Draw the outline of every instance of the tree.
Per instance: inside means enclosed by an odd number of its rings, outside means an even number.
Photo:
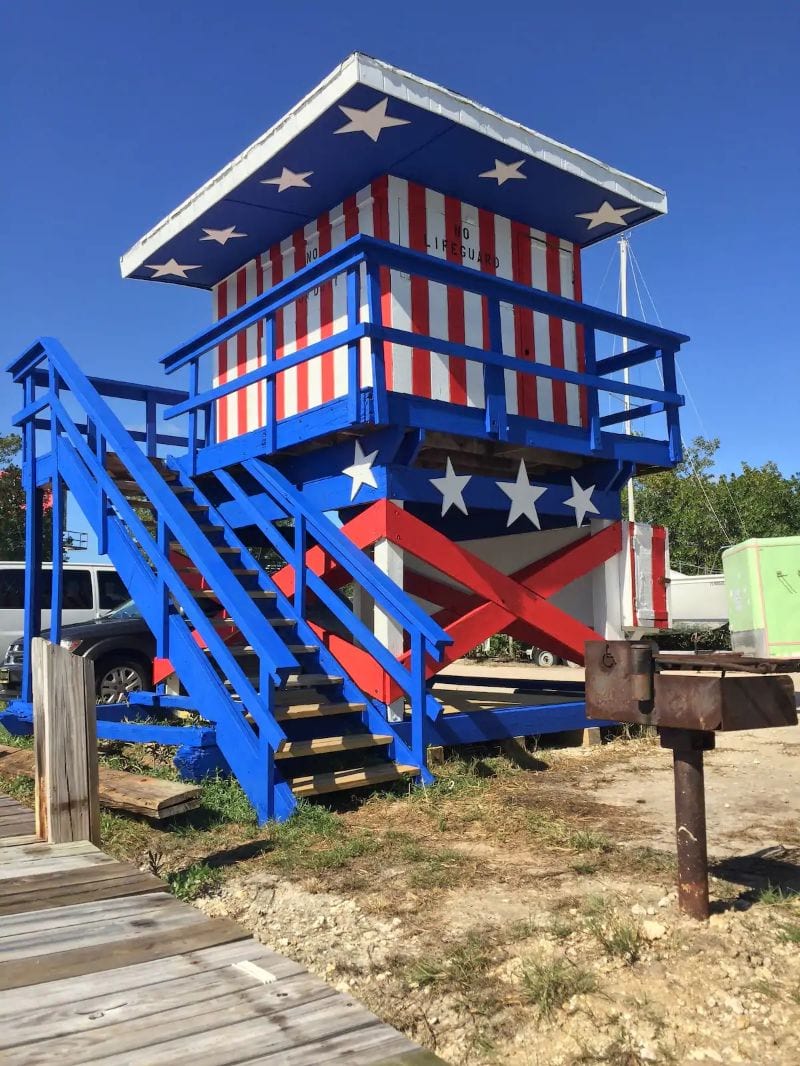
[[[22,481],[21,468],[15,460],[20,450],[21,444],[19,434],[0,435],[0,559],[11,560],[25,560],[25,522],[26,504]],[[47,560],[52,559],[52,509],[46,506],[43,517],[43,557]]]
[[[666,526],[670,533],[670,554],[672,567],[680,572],[693,573],[715,572],[721,570],[721,554],[725,548],[749,538],[800,535],[800,475],[784,476],[774,462],[769,461],[759,468],[742,462],[740,473],[718,475],[713,472],[720,440],[697,437],[685,450],[684,460],[676,468],[635,480],[636,515],[638,520]]]

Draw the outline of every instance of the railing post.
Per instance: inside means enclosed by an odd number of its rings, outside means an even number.
[[[298,512],[295,516],[294,546],[295,550],[295,582],[293,603],[296,611],[301,618],[305,619],[306,613],[306,516]]]
[[[107,553],[108,539],[108,518],[109,506],[107,493],[101,488],[99,494],[100,519],[97,534],[99,554],[103,555]],[[106,462],[106,440],[95,428],[95,447],[98,463],[104,470]]]
[[[170,601],[168,588],[163,576],[159,570],[158,579],[158,591],[160,606],[160,623],[157,638],[157,654],[159,658],[169,659],[169,629]],[[166,558],[169,558],[169,541],[172,534],[160,514],[157,517],[157,543],[160,550]]]
[[[669,454],[670,460],[676,463],[682,459],[683,451],[680,430],[678,407],[673,403],[666,403],[666,416]],[[677,390],[675,359],[676,351],[662,348],[661,353],[664,390],[675,394]]]
[[[357,423],[360,419],[360,341],[352,341],[348,346],[348,416],[351,423]],[[347,292],[347,323],[349,329],[359,324],[361,294],[361,286],[360,267],[356,265],[350,267],[347,272],[346,280]]]
[[[427,696],[425,646],[423,634],[418,630],[413,630],[410,635],[411,654],[409,666],[412,677],[411,708],[411,724],[412,752],[421,769],[426,768],[427,756],[428,717],[426,711]]]
[[[145,402],[146,436],[146,455],[150,458],[155,458],[157,450],[157,407],[156,402],[151,393],[147,392]]]
[[[502,439],[507,438],[507,414],[505,388],[505,376],[502,368],[484,364],[485,428],[489,435]],[[489,349],[498,355],[502,354],[502,331],[499,299],[486,297],[488,324]]]
[[[53,473],[51,480],[51,533],[52,557],[50,619],[50,640],[58,645],[61,638],[61,619],[63,588],[63,531],[65,527],[64,514],[64,493],[65,487],[60,476],[58,463],[59,423],[56,413],[51,408],[51,461]],[[48,369],[49,387],[51,394],[57,398],[59,394],[59,380],[57,372],[51,363]]]
[[[42,547],[42,525],[43,495],[37,484],[37,465],[35,420],[30,417],[23,427],[23,458],[22,479],[25,498],[25,561],[24,584],[23,663],[20,699],[29,704],[32,699],[32,660],[31,655],[32,641],[41,633]],[[26,406],[34,401],[36,392],[32,373],[25,378],[23,387],[24,401]]]
[[[373,388],[374,421],[379,424],[387,424],[389,419],[386,386],[386,376],[385,359],[386,345],[381,332],[383,323],[382,318],[380,269],[374,260],[368,259],[366,268],[368,320],[372,328],[378,331],[378,335],[373,334],[370,339],[370,347]]]
[[[587,386],[587,407],[589,427],[590,450],[597,451],[602,448],[602,434],[599,411],[599,389],[595,386]],[[587,374],[596,375],[596,339],[595,330],[589,326],[584,326],[584,335],[585,370]]]
[[[188,449],[189,471],[192,476],[197,473],[197,409],[193,407],[188,416]],[[189,382],[189,396],[193,401],[197,397],[199,381],[199,356],[190,363]]]
[[[57,644],[36,637],[32,644],[33,666],[33,709],[36,774],[36,829],[38,837],[51,843],[86,841],[99,845],[100,841],[94,664],[90,659],[72,654]]]
[[[271,454],[276,450],[277,442],[276,407],[276,376],[272,374],[265,379],[265,443],[266,451]],[[275,362],[276,356],[275,321],[271,313],[265,320],[264,337],[266,366],[270,367]]]

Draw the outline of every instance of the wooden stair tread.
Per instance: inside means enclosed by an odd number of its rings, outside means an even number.
[[[339,684],[344,680],[341,676],[324,674],[301,673],[301,674],[290,676],[285,682],[283,687],[287,689],[304,688],[309,688],[320,684],[324,685]]]
[[[289,780],[290,787],[295,796],[309,796],[350,789],[399,780],[419,773],[419,768],[411,765],[392,763],[385,763],[372,766],[343,770],[297,777]]]
[[[343,702],[296,704],[277,707],[275,711],[275,720],[284,721],[312,717],[320,717],[363,712],[366,708],[366,704],[362,703],[341,701]]]
[[[390,735],[364,733],[327,737],[321,737],[304,740],[292,740],[284,741],[280,748],[275,751],[275,759],[281,759],[330,754],[367,748],[385,746],[391,743],[394,738]]]

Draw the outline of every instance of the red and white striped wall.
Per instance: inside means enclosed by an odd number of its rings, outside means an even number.
[[[214,289],[213,317],[219,319],[359,232],[570,298],[581,300],[579,249],[565,241],[400,178],[384,175],[233,274]],[[488,347],[488,318],[484,299],[475,294],[386,269],[381,272],[382,313],[385,324],[460,343]],[[386,385],[392,391],[475,407],[484,407],[482,368],[480,363],[399,345],[386,345]],[[505,304],[501,308],[503,353],[572,370],[584,369],[581,327]],[[345,278],[339,278],[292,302],[275,319],[278,358],[333,334],[346,325]],[[347,349],[340,348],[276,376],[277,418],[298,414],[347,393]],[[508,371],[505,375],[508,413],[573,425],[586,424],[584,391],[575,385],[538,379]],[[264,425],[264,383],[230,395],[218,404],[218,438],[223,441]],[[256,325],[219,347],[215,384],[222,384],[264,364],[263,325]],[[371,385],[371,369],[365,342],[361,357],[361,385]]]
[[[641,523],[623,523],[623,553],[627,553],[627,563],[623,588],[623,623],[626,628],[643,629],[668,629],[670,624],[668,585],[669,561],[669,535],[665,528]]]

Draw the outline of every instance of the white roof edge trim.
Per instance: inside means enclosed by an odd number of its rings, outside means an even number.
[[[284,116],[151,229],[120,258],[121,276],[128,277],[143,265],[153,252],[199,218],[287,146],[298,133],[309,126],[353,85],[362,83],[425,110],[438,114],[489,137],[516,151],[521,152],[661,214],[667,211],[666,192],[502,116],[453,91],[360,53],[353,53],[304,97]]]

